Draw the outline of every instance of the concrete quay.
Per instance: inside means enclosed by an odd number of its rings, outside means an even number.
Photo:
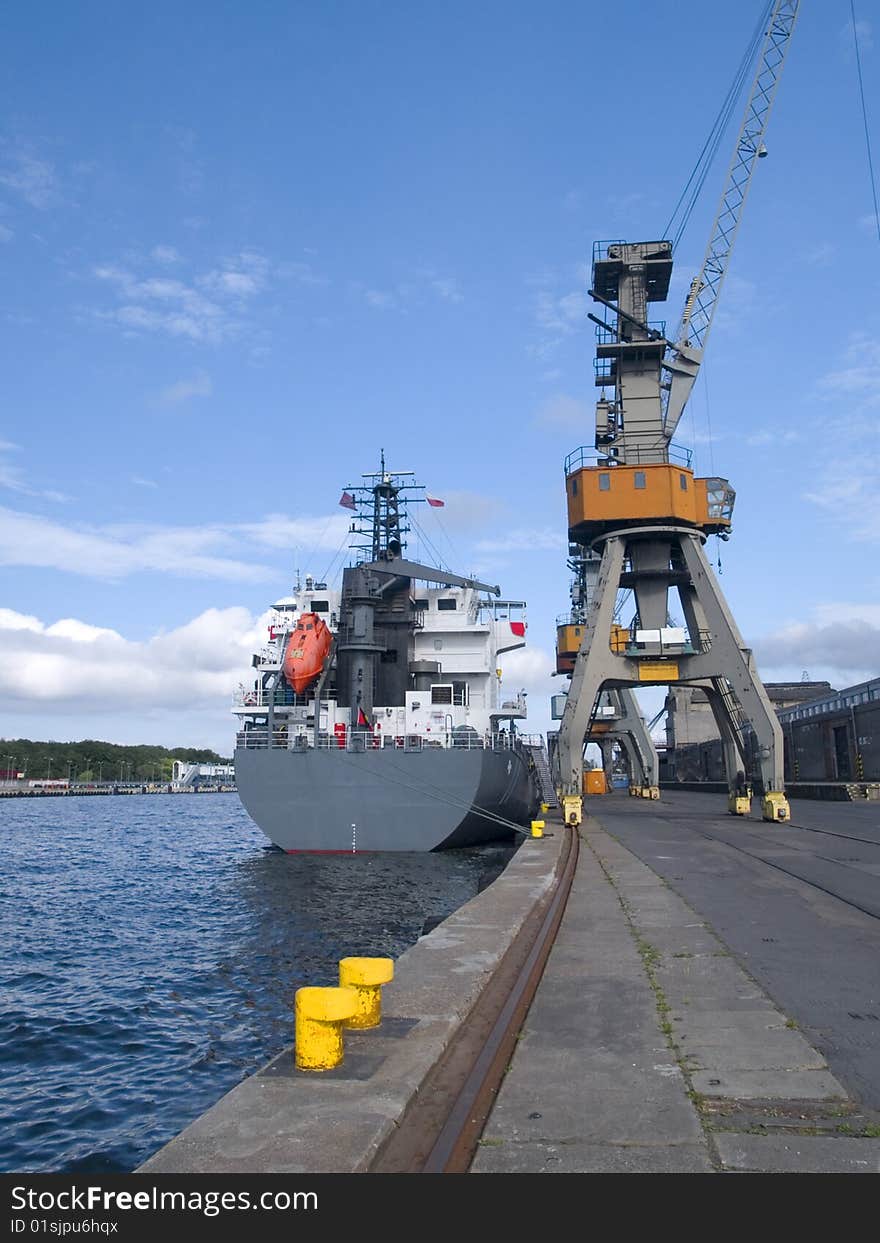
[[[851,1023],[880,1014],[876,980],[871,996],[870,973],[880,939],[862,888],[879,877],[871,807],[855,808],[865,864],[840,885],[841,899],[809,883],[812,856],[799,862],[805,881],[779,863],[814,840],[807,831],[727,818],[705,798],[681,794],[650,803],[615,795],[590,800],[574,882],[561,926],[471,1165],[471,1173],[572,1172],[880,1172],[880,1076],[872,1050],[837,1048],[834,1023],[820,1007],[855,1006],[847,987],[865,995]],[[242,1084],[143,1165],[139,1172],[368,1172],[377,1169],[405,1114],[431,1093],[433,1067],[450,1048],[527,919],[551,892],[569,830],[548,818],[548,836],[524,843],[500,878],[401,956],[385,993],[383,1026],[375,1032],[346,1032],[344,1066],[324,1073],[296,1072],[290,1048]],[[822,997],[786,984],[802,960],[815,964]],[[781,935],[755,938],[776,956],[762,960],[746,937],[772,928]],[[763,843],[744,859],[715,834],[727,832],[730,842]],[[854,979],[832,968],[849,946]],[[833,960],[823,969],[819,943],[831,938]],[[778,1002],[785,993],[798,1019]],[[758,969],[774,995],[752,973]]]
[[[525,841],[497,880],[422,938],[396,961],[394,981],[383,988],[382,1023],[378,1030],[345,1032],[345,1062],[333,1071],[297,1071],[292,1046],[235,1088],[139,1168],[140,1173],[313,1173],[366,1172],[461,1029],[529,916],[548,898],[563,857],[565,838],[561,825],[553,832],[549,825],[545,838]]]

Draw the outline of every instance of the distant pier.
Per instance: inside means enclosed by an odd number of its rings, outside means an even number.
[[[156,794],[200,794],[236,792],[236,785],[227,783],[212,783],[183,785],[174,783],[138,782],[66,783],[60,785],[19,781],[0,784],[0,798],[99,796]]]

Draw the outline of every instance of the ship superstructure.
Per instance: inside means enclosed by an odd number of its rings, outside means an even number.
[[[516,723],[526,717],[526,694],[503,688],[499,657],[526,644],[525,602],[501,599],[499,587],[406,559],[407,505],[425,499],[407,472],[387,471],[383,457],[379,471],[363,477],[369,482],[344,490],[342,503],[354,513],[350,531],[357,560],[344,569],[340,588],[308,577],[272,608],[265,647],[253,657],[254,681],[239,688],[232,709],[240,717],[235,757],[238,788],[247,811],[276,844],[287,850],[423,850],[494,839],[527,822],[540,798],[534,753],[543,743],[520,735]]]

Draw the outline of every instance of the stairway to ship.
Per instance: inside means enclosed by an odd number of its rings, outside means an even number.
[[[546,745],[543,740],[539,743],[531,742],[524,744],[531,754],[541,792],[541,800],[551,808],[555,808],[558,804],[549,765],[549,760]]]

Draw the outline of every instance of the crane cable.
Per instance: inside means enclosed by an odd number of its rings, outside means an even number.
[[[874,213],[878,237],[880,242],[880,208],[878,208],[878,198],[873,164],[862,72],[861,63],[859,36],[855,13],[854,0],[850,0],[850,5],[857,70],[857,74],[864,128],[868,167],[873,199]]]
[[[761,14],[726,95],[693,168],[661,236],[668,239],[683,204],[685,204],[673,238],[673,250],[678,246],[698,199],[747,78],[765,32],[772,7],[772,0],[762,7]]]

